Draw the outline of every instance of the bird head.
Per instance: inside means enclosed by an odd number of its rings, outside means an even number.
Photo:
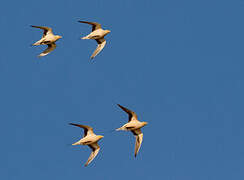
[[[56,35],[56,38],[57,40],[63,38],[62,36]]]
[[[146,124],[147,126],[148,122],[142,122],[144,127]]]
[[[105,136],[99,135],[98,136],[99,140],[103,138]]]
[[[110,33],[112,31],[108,30],[105,30],[105,33],[106,35]]]

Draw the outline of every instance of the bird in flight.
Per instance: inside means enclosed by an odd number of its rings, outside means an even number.
[[[72,144],[73,145],[88,145],[92,150],[92,151],[85,165],[86,166],[96,157],[100,149],[99,144],[98,146],[98,141],[104,137],[105,136],[97,135],[93,132],[93,128],[89,126],[79,124],[69,123],[71,125],[79,127],[84,129],[84,134],[83,138],[82,138],[78,141],[77,142]]]
[[[121,127],[115,130],[117,131],[121,131],[119,130],[126,131],[131,131],[134,135],[136,139],[135,144],[135,149],[134,154],[136,158],[137,154],[138,153],[141,146],[141,144],[143,140],[143,133],[141,132],[141,128],[148,124],[147,122],[140,122],[137,117],[136,113],[124,107],[119,104],[117,104],[119,107],[129,115],[129,118],[128,123],[125,124]]]
[[[92,39],[96,40],[97,44],[98,44],[96,49],[93,53],[91,57],[92,60],[104,47],[106,43],[106,40],[104,38],[107,34],[111,32],[110,30],[104,30],[101,28],[101,24],[94,22],[83,21],[79,21],[77,22],[84,23],[92,25],[92,32],[86,36],[80,39]]]
[[[56,35],[53,34],[52,29],[52,28],[40,26],[35,26],[31,25],[31,27],[42,29],[44,31],[43,34],[42,38],[38,41],[31,45],[35,46],[40,45],[45,45],[49,46],[38,56],[40,57],[45,56],[55,49],[56,48],[56,44],[55,42],[60,39],[62,38],[62,36]]]

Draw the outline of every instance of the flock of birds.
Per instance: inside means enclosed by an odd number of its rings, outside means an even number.
[[[104,38],[107,34],[111,32],[110,30],[103,30],[101,26],[101,24],[94,22],[82,21],[78,21],[78,22],[92,25],[92,32],[86,36],[80,39],[95,39],[98,44],[96,49],[93,53],[91,57],[92,60],[104,47],[106,43],[106,41]],[[56,47],[56,41],[62,38],[62,36],[56,35],[53,34],[52,28],[48,27],[40,26],[34,26],[32,25],[31,27],[42,29],[44,31],[41,39],[33,44],[31,45],[36,46],[41,45],[45,45],[49,46],[38,56],[40,57],[45,56],[55,49]]]
[[[128,123],[125,124],[121,127],[116,129],[116,131],[131,131],[134,135],[136,139],[135,144],[135,149],[134,153],[135,157],[139,151],[141,144],[143,140],[143,133],[141,132],[141,128],[148,124],[146,123],[148,122],[142,122],[138,120],[136,113],[118,104],[119,107],[128,114],[129,118]],[[80,140],[75,143],[71,144],[74,145],[88,145],[92,150],[92,151],[85,165],[86,166],[96,157],[100,149],[99,144],[98,146],[98,141],[104,137],[104,136],[95,134],[92,127],[85,125],[70,123],[70,125],[76,126],[84,129],[84,136]],[[95,22],[81,21],[77,21],[81,23],[86,23],[92,25],[92,32],[86,36],[80,39],[94,39],[98,43],[97,47],[91,56],[92,60],[104,47],[106,43],[105,36],[110,33],[110,30],[103,30],[101,26],[101,24]],[[56,41],[62,38],[62,36],[57,35],[53,35],[52,28],[48,27],[38,26],[34,26],[32,25],[31,27],[42,29],[44,31],[41,39],[33,44],[31,45],[36,46],[41,45],[45,45],[49,46],[38,56],[45,56],[55,49],[56,47]]]
[[[121,127],[116,129],[116,131],[131,131],[134,135],[136,139],[135,144],[135,150],[134,152],[135,158],[140,149],[143,138],[143,133],[141,132],[141,128],[148,124],[147,122],[142,122],[138,120],[136,113],[118,104],[119,107],[127,113],[129,117],[128,122]],[[105,136],[100,135],[96,135],[93,131],[93,128],[89,126],[85,125],[70,123],[70,125],[76,126],[84,129],[84,134],[83,138],[76,142],[71,145],[88,145],[92,150],[92,151],[85,165],[86,166],[95,158],[98,153],[100,149],[99,144],[98,146],[98,141],[104,137]]]

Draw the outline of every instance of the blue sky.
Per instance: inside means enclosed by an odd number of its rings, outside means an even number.
[[[0,175],[1,179],[10,180],[23,179],[28,180],[57,179],[61,180],[86,178],[111,180],[134,179],[149,180],[153,179],[176,180],[228,180],[232,179],[240,180],[244,179],[244,123],[243,119],[244,95],[243,72],[244,60],[244,26],[243,22],[244,12],[244,0],[207,0],[203,1],[185,0],[170,0],[158,1],[140,0],[106,1],[102,0],[86,1],[30,1],[10,1],[1,1],[0,11],[1,39],[0,70],[0,111],[1,125],[0,132],[1,148]],[[136,160],[133,155],[134,147],[134,138],[131,133],[122,132],[112,133],[107,132],[119,127],[127,121],[127,115],[116,106],[117,102],[137,112],[140,120],[150,122],[143,128],[144,138],[142,146]],[[67,125],[71,122],[92,125],[96,133],[106,136],[99,142],[101,146],[100,153],[86,169],[84,165],[90,153],[90,149],[86,146],[74,147],[68,145],[78,140],[83,135],[81,129]],[[105,29],[110,29],[111,33],[106,37],[107,43],[102,52],[91,62],[89,58],[96,46],[95,41],[78,39],[90,32],[90,26],[78,23],[77,20],[83,20],[100,22]],[[41,37],[41,31],[30,27],[30,25],[42,25],[52,27],[55,34],[64,36],[58,41],[56,50],[42,59],[36,56],[46,47],[29,47]]]

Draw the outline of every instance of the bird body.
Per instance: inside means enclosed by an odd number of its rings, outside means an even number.
[[[121,127],[116,129],[116,131],[131,131],[134,135],[136,139],[135,144],[135,149],[134,154],[136,158],[137,154],[138,153],[142,143],[143,139],[143,133],[141,132],[141,128],[148,124],[147,122],[140,122],[137,117],[136,113],[118,104],[119,107],[126,112],[129,116],[129,118],[128,123],[125,124]]]
[[[62,37],[58,35],[48,34],[42,38],[38,41],[31,45],[34,45],[32,46],[43,45],[47,45],[53,43],[54,43]]]
[[[87,145],[97,142],[102,138],[104,137],[99,135],[93,134],[89,134],[91,135],[88,135],[82,138],[78,141],[77,142],[72,144],[73,145]]]
[[[121,127],[115,130],[117,130],[117,131],[121,130],[128,131],[139,129],[143,127],[148,123],[144,122],[141,122],[137,120],[133,120],[135,121],[131,121],[125,124]]]
[[[110,32],[109,30],[104,30],[100,28],[100,29],[95,30],[91,32],[91,33],[81,39],[98,39],[102,38]]]
[[[44,31],[43,34],[42,38],[38,41],[31,45],[36,46],[41,45],[45,45],[49,46],[38,56],[44,56],[48,54],[56,48],[56,44],[55,42],[60,39],[62,38],[62,36],[56,35],[53,34],[52,29],[52,28],[41,26],[30,26],[32,27],[42,29]]]
[[[85,165],[86,166],[96,157],[100,149],[99,144],[98,146],[98,141],[104,137],[105,136],[97,135],[93,132],[93,128],[92,128],[89,126],[78,124],[70,123],[70,125],[76,126],[84,129],[84,137],[82,138],[78,141],[77,142],[72,144],[73,145],[88,145],[92,150],[92,151]]]

